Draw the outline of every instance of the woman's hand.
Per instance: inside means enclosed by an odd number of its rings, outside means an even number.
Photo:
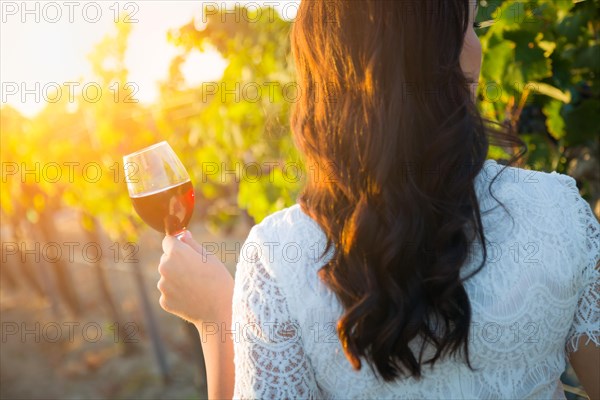
[[[162,244],[164,253],[161,258],[158,270],[161,276],[157,286],[161,293],[160,304],[163,309],[195,324],[200,333],[206,366],[208,395],[210,399],[232,398],[235,381],[233,343],[230,335],[214,334],[203,336],[202,332],[205,324],[210,324],[226,331],[230,331],[232,305],[233,279],[223,264],[214,255],[206,254],[201,246],[193,240],[190,233],[186,231],[181,241],[171,236],[165,237]]]
[[[181,241],[172,236],[166,236],[162,242],[163,252],[158,269],[161,277],[158,282],[157,287],[161,293],[159,303],[164,310],[191,322],[198,326],[203,322],[218,322],[226,309],[231,307],[231,298],[233,287],[233,279],[221,261],[212,254],[206,254],[202,246],[193,240],[190,232],[186,231]]]

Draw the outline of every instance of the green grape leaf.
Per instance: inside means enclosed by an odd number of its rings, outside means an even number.
[[[545,105],[542,109],[542,111],[546,117],[546,126],[549,132],[555,139],[559,140],[563,138],[565,134],[565,123],[563,118],[560,113],[562,106],[562,102],[556,100],[552,100]]]

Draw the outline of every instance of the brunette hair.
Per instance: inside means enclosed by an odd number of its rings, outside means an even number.
[[[387,381],[403,375],[420,377],[424,363],[433,365],[441,356],[463,352],[469,367],[468,337],[471,318],[471,307],[460,271],[475,238],[485,243],[474,179],[482,168],[491,144],[520,146],[522,150],[507,163],[512,164],[527,151],[522,141],[510,134],[491,129],[478,113],[459,60],[469,20],[469,0],[303,0],[291,32],[291,43],[301,97],[292,110],[291,123],[295,141],[316,179],[309,179],[298,200],[301,206],[322,228],[328,240],[324,255],[334,246],[333,257],[319,270],[320,278],[337,296],[345,310],[336,328],[346,355],[354,368],[361,369],[361,357]],[[427,360],[422,360],[426,344],[434,345],[435,354]],[[408,344],[418,336],[422,340],[417,352]],[[488,256],[483,245],[483,261],[470,276],[480,271]]]

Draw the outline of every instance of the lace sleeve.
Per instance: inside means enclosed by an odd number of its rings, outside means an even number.
[[[584,335],[588,337],[586,344],[591,340],[600,347],[600,272],[599,268],[600,254],[600,225],[589,204],[580,195],[574,179],[566,175],[560,175],[559,179],[567,188],[568,200],[568,207],[573,210],[571,215],[573,215],[579,252],[582,256],[581,281],[578,304],[572,325],[567,338],[567,351],[572,352],[577,350],[579,339]]]
[[[258,243],[252,241],[252,232],[242,248],[241,256],[237,266],[233,299],[233,327],[238,333],[234,342],[235,379],[234,398],[286,399],[313,398],[319,397],[313,371],[303,347],[298,323],[291,319],[285,295],[259,256],[260,250]]]

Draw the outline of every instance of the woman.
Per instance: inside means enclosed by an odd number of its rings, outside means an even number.
[[[402,1],[363,0],[302,1],[291,39],[302,97],[291,114],[294,137],[313,175],[295,205],[272,215],[252,229],[241,252],[234,283],[221,262],[205,254],[189,234],[180,242],[170,237],[164,238],[159,284],[161,307],[194,323],[201,334],[207,365],[209,397],[221,398],[461,398],[565,398],[559,378],[569,358],[587,392],[598,397],[599,309],[598,305],[600,225],[569,176],[555,173],[536,173],[486,160],[490,138],[505,145],[507,136],[489,131],[476,110],[469,86],[479,78],[481,47],[473,29],[476,6],[472,0]],[[328,102],[316,93],[327,87]]]

